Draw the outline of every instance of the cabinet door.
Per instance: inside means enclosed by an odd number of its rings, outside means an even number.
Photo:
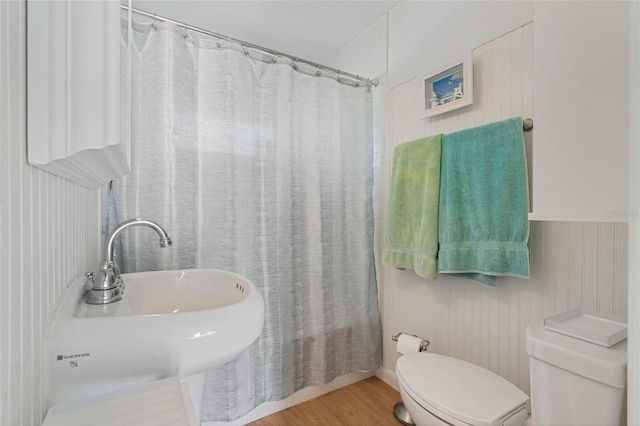
[[[128,151],[128,140],[121,140],[120,127],[120,72],[121,22],[119,1],[29,1],[27,5],[28,15],[27,54],[28,138],[27,151],[30,164],[90,188],[99,188],[108,182],[129,172]]]
[[[629,215],[628,205],[629,73],[629,2],[576,2],[536,2],[534,16],[534,104],[535,124],[533,148],[532,220],[609,221],[626,221]]]

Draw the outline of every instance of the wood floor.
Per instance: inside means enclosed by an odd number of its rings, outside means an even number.
[[[372,377],[329,393],[251,423],[250,426],[299,426],[316,425],[371,426],[376,425],[393,426],[400,425],[393,415],[393,407],[395,403],[401,400],[400,394],[394,389],[376,377]]]

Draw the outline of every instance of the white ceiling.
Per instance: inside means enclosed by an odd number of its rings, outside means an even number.
[[[134,7],[198,27],[305,59],[314,62],[323,63],[332,57],[342,48],[396,5],[399,1],[328,1],[311,0],[289,1],[247,1],[137,0],[133,0]]]

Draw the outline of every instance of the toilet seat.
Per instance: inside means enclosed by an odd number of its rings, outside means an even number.
[[[479,426],[521,424],[526,417],[529,410],[529,397],[514,385],[503,378],[483,368],[461,360],[441,355],[423,352],[406,354],[398,360],[396,371],[400,385],[415,402],[432,414],[450,423]]]

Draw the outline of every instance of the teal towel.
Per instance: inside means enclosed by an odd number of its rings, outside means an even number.
[[[518,117],[445,135],[442,139],[442,165],[439,210],[439,235],[438,272],[466,277],[486,286],[495,287],[497,276],[529,277],[529,254],[528,250],[529,226],[528,218],[529,204],[526,157],[522,132],[522,119]]]
[[[421,277],[435,279],[437,275],[436,259],[438,247],[438,205],[440,185],[441,134],[398,145],[395,149],[387,221],[387,230],[382,260],[384,264],[400,268],[411,268]]]

